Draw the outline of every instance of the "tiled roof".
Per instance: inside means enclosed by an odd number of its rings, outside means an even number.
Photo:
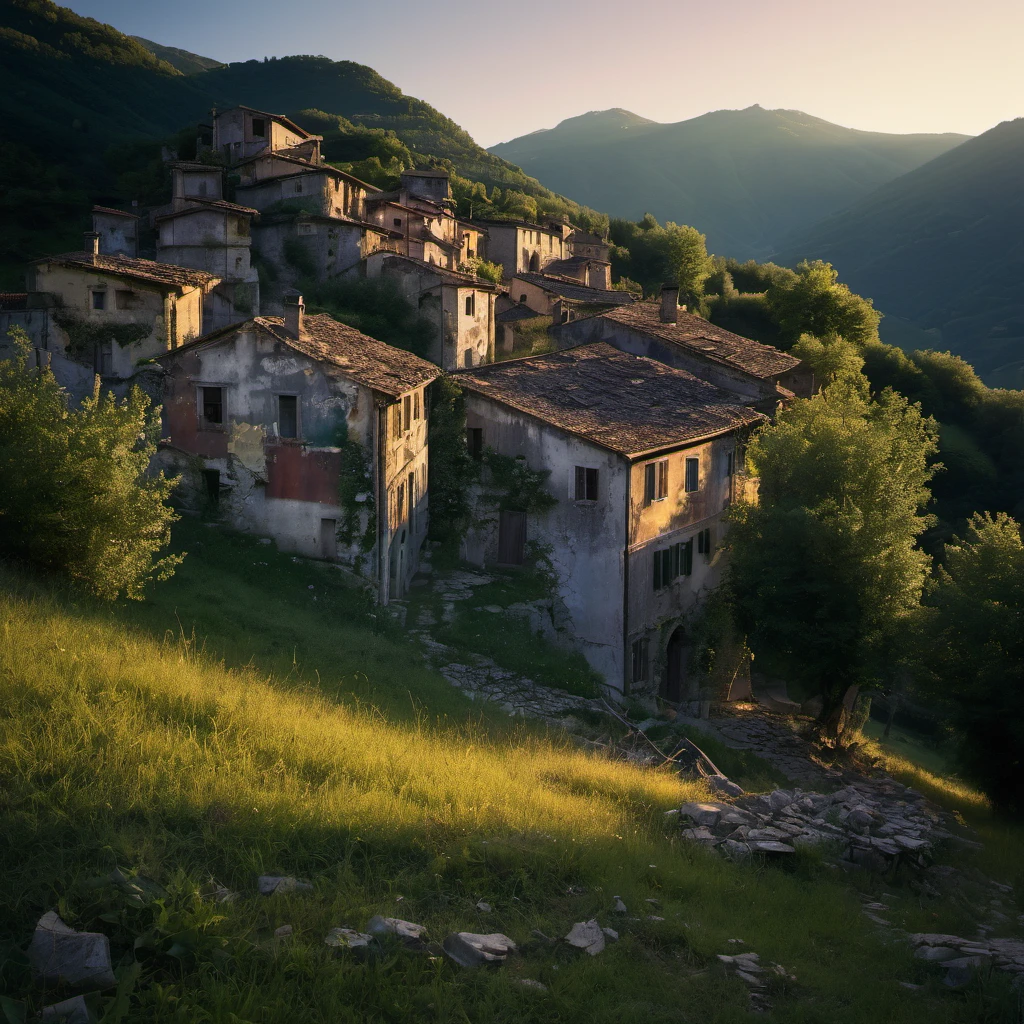
[[[735,367],[757,378],[767,378],[790,370],[799,364],[800,360],[773,347],[725,330],[680,309],[675,323],[662,321],[660,314],[660,304],[651,302],[638,302],[631,305],[603,312],[599,316],[621,324],[632,330],[676,344],[714,361]]]
[[[257,216],[260,212],[253,208],[235,204],[222,200],[211,200],[192,197],[185,197],[191,206],[156,217],[156,221],[166,220],[206,210],[244,215]]]
[[[631,458],[762,421],[767,417],[735,402],[735,396],[682,371],[653,360],[624,353],[605,343],[593,343],[551,354],[503,362],[455,373],[455,379],[469,392],[492,399],[626,457]]]
[[[546,315],[538,313],[527,306],[523,304],[518,304],[500,313],[496,314],[495,319],[496,323],[512,323],[529,319],[534,319]]]
[[[395,398],[413,388],[429,383],[441,374],[439,367],[413,354],[372,338],[323,314],[304,316],[304,337],[296,338],[285,329],[282,317],[257,317],[252,321],[292,348],[314,359],[331,364],[342,370],[345,376],[362,385]]]
[[[105,207],[99,205],[95,205],[91,208],[93,213],[97,213],[116,216],[138,220],[140,215],[123,211],[118,209]]]
[[[629,304],[635,301],[629,293],[616,290],[606,290],[588,287],[575,281],[553,278],[537,273],[522,272],[515,275],[514,279],[532,284],[560,297],[588,302],[615,304]]]
[[[308,140],[319,139],[323,137],[315,135],[302,128],[286,116],[265,111],[242,104],[238,104],[234,107],[221,111],[214,115],[215,119],[237,109],[241,109],[278,122],[294,132],[303,136]]]
[[[545,275],[553,275],[572,276],[589,264],[608,265],[607,261],[601,261],[594,257],[582,256],[572,256],[565,259],[554,260],[544,265],[543,270]]]
[[[50,256],[34,262],[38,264],[51,263],[77,269],[90,270],[149,282],[171,288],[200,287],[219,281],[216,276],[207,272],[151,260],[120,255],[93,254],[89,252],[81,251]]]
[[[570,244],[574,243],[578,244],[607,246],[611,243],[595,234],[583,230],[579,228],[575,228],[570,233],[568,237]]]

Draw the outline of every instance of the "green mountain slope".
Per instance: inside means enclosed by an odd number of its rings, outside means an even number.
[[[808,257],[830,260],[853,290],[872,297],[879,309],[910,322],[911,327],[931,332],[932,348],[948,347],[971,362],[990,385],[1020,388],[1024,383],[1024,191],[1021,186],[1024,157],[1024,117],[1004,123],[893,182],[785,245],[779,257],[785,263]]]
[[[188,147],[188,134],[177,140],[172,137],[208,118],[211,108],[243,103],[296,117],[323,132],[323,119],[303,117],[301,111],[314,110],[333,115],[334,125],[328,136],[328,160],[363,159],[369,141],[418,165],[437,159],[449,160],[461,175],[494,189],[554,200],[553,194],[515,166],[479,147],[464,130],[426,103],[406,95],[367,66],[304,56],[238,63],[186,75],[135,40],[102,23],[78,15],[47,0],[0,0],[0,120],[6,132],[0,157],[0,287],[17,287],[25,260],[77,244],[92,202],[150,201],[163,186],[159,143],[169,141]]]
[[[789,232],[810,225],[964,141],[961,135],[888,135],[845,128],[797,111],[766,110],[756,105],[743,110],[720,110],[674,124],[654,123],[622,109],[594,112],[564,121],[552,130],[537,132],[491,148],[491,152],[514,162],[549,187],[613,216],[636,220],[649,211],[659,219],[691,224],[706,234],[712,251],[741,259],[765,257]]]
[[[183,49],[163,45],[139,36],[130,37],[161,59],[166,62],[183,74],[194,74],[224,66],[223,62],[210,58],[195,54]]]

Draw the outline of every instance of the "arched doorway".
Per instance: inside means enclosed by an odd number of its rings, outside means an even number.
[[[529,264],[529,271],[535,273],[540,271],[540,260],[538,252],[534,252],[530,257]]]
[[[683,627],[679,626],[673,632],[669,640],[666,650],[665,667],[659,692],[663,699],[676,703],[684,699],[688,687],[689,663],[692,650]]]

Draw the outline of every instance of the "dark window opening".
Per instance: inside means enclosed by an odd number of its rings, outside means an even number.
[[[473,349],[465,349],[463,357],[463,364],[465,368],[472,368],[473,364]]]
[[[699,458],[687,458],[685,464],[685,492],[696,492],[699,488]]]
[[[394,221],[394,226],[397,227],[401,227],[402,225],[402,220],[399,218],[395,218]]]
[[[470,295],[465,298],[465,315],[470,316],[475,316],[475,295]]]
[[[726,478],[730,478],[734,475],[735,455],[733,451],[726,452],[725,475]]]
[[[416,391],[413,396],[413,419],[418,421],[421,417],[421,403],[420,392]]]
[[[519,302],[524,305],[527,301],[527,295],[525,294],[521,294],[519,298]]]
[[[106,310],[106,293],[103,291],[92,291],[92,308],[95,310]]]
[[[113,343],[108,341],[97,344],[95,352],[95,372],[102,376],[110,376],[113,372]]]
[[[406,432],[411,429],[412,407],[411,396],[407,395],[403,397],[402,405],[403,427]]]
[[[225,420],[224,411],[224,389],[219,387],[201,387],[202,419],[204,426],[215,425],[223,425]]]
[[[220,492],[220,471],[216,469],[207,469],[202,471],[205,493],[208,500],[213,503],[219,502]]]
[[[409,528],[411,534],[415,534],[416,528],[416,499],[417,501],[416,488],[415,473],[408,473],[408,480],[409,512]]]
[[[649,676],[649,641],[644,638],[632,642],[632,671],[631,676],[634,683],[646,681]]]
[[[279,436],[283,438],[298,438],[298,400],[296,396],[282,395],[278,397],[278,428]]]
[[[474,427],[467,429],[467,447],[470,455],[474,460],[479,461],[482,459],[483,451],[483,432],[482,428]]]
[[[397,517],[400,522],[403,517],[405,509],[405,488],[404,484],[399,484],[397,488],[396,497],[397,513]]]
[[[713,552],[711,540],[711,532],[710,528],[705,528],[699,532],[697,537],[698,543],[698,553],[703,554],[709,559]]]
[[[266,126],[265,119],[261,118],[253,118],[251,124],[253,136],[260,138],[265,138],[266,134]]]
[[[599,470],[579,466],[575,468],[575,501],[598,501],[598,480]]]

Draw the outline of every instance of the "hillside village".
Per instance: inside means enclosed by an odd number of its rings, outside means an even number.
[[[400,188],[386,193],[324,163],[319,138],[284,117],[243,106],[216,112],[200,130],[198,160],[179,162],[171,152],[171,202],[151,210],[96,207],[82,251],[43,257],[28,268],[28,292],[3,296],[0,332],[23,326],[36,351],[73,395],[88,393],[94,373],[119,393],[139,382],[165,410],[159,465],[181,475],[180,503],[213,502],[226,523],[275,540],[282,549],[350,566],[371,582],[381,605],[404,598],[421,564],[429,516],[428,421],[431,383],[449,373],[467,395],[467,444],[475,460],[488,448],[544,474],[555,505],[543,514],[508,506],[478,517],[463,540],[461,556],[476,565],[518,565],[544,550],[556,575],[562,629],[613,693],[699,702],[698,682],[688,670],[687,621],[721,578],[723,513],[756,484],[745,475],[743,445],[749,431],[795,394],[809,394],[812,379],[796,357],[713,326],[678,305],[678,288],[665,286],[659,305],[610,286],[609,242],[566,222],[468,221],[456,217],[446,170],[404,171]],[[323,314],[309,315],[296,288],[304,272],[316,282],[334,278],[391,281],[434,327],[427,360],[376,340]],[[519,326],[546,327],[548,342],[538,354],[521,354]],[[341,505],[339,476],[358,473],[356,504]],[[500,284],[477,275],[482,260],[501,267]],[[255,262],[274,267],[273,284],[262,288]],[[365,455],[354,470],[344,456],[353,441]]]

